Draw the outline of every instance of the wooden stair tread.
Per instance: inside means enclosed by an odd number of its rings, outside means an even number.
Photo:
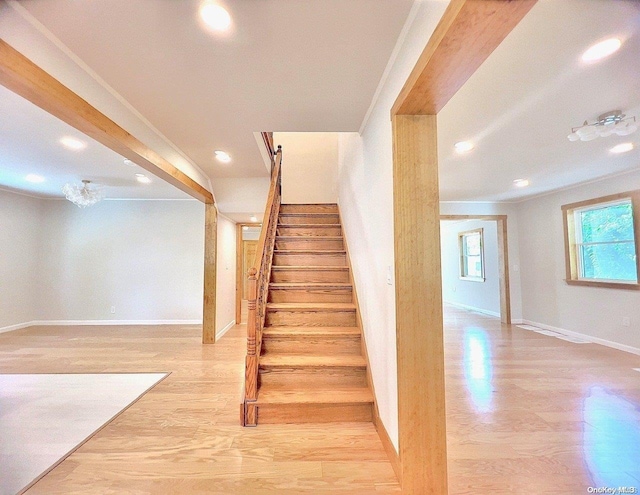
[[[305,249],[303,250],[274,250],[274,254],[294,254],[298,255],[303,254],[323,254],[321,255],[330,254],[344,254],[347,252],[344,250],[317,250],[319,249],[311,250]]]
[[[332,216],[336,216],[339,214],[336,212],[317,212],[310,211],[312,212],[280,212],[279,215],[280,217],[285,216],[309,216],[313,217]]]
[[[328,224],[316,223],[306,224],[284,223],[278,222],[278,226],[285,226],[288,228],[308,228],[312,227],[323,228],[341,228],[341,223],[333,224]]]
[[[315,266],[303,265],[274,265],[271,270],[299,270],[320,271],[333,270],[348,271],[350,267],[343,265],[319,265]]]
[[[353,303],[344,303],[330,302],[328,303],[312,302],[305,303],[301,302],[295,302],[293,303],[267,303],[267,309],[278,310],[324,310],[333,311],[355,310],[357,306]]]
[[[262,335],[268,337],[285,336],[293,337],[298,336],[356,336],[360,337],[360,331],[358,327],[326,327],[282,326],[284,327],[275,326],[273,327],[265,327]]]
[[[306,355],[284,354],[267,354],[260,356],[259,367],[262,368],[360,368],[366,368],[366,360],[360,355],[351,355],[347,354],[341,355]]]
[[[257,401],[258,404],[319,404],[327,403],[332,404],[346,404],[373,403],[373,394],[369,388],[336,389],[328,390],[319,390],[315,389],[307,390],[287,390],[271,389],[265,387],[260,389]]]
[[[339,283],[317,282],[281,282],[275,283],[273,282],[269,284],[270,288],[277,289],[320,289],[352,289],[351,283]]]

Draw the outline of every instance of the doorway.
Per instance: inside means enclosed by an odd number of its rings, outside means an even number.
[[[236,324],[246,321],[248,293],[248,272],[255,262],[257,247],[261,231],[261,224],[249,223],[237,223],[236,268]]]
[[[502,323],[511,324],[511,307],[509,277],[507,226],[507,215],[441,215],[439,220],[449,222],[453,228],[447,228],[447,237],[443,242],[448,242],[448,238],[455,234],[455,253],[447,252],[442,253],[443,260],[455,257],[457,279],[461,282],[443,288],[443,299],[446,299],[448,290],[456,291],[456,286],[460,284],[470,298],[476,297],[482,303],[460,304],[460,306],[475,310],[489,314],[499,315]],[[497,288],[499,296],[499,305],[491,309],[483,308],[483,303],[491,305],[491,287]],[[443,266],[443,280],[448,283],[445,278],[451,271]]]

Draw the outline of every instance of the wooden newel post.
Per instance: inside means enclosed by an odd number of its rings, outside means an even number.
[[[245,367],[245,390],[246,426],[257,425],[257,419],[255,416],[255,406],[249,403],[257,400],[257,377],[258,373],[257,366],[256,343],[256,337],[258,322],[256,307],[257,301],[257,289],[256,268],[251,268],[248,273],[249,287],[247,330],[247,353]]]

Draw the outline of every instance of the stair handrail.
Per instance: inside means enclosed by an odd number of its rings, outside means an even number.
[[[278,218],[281,201],[281,175],[282,147],[278,146],[273,162],[270,187],[263,219],[261,231],[256,251],[256,258],[248,273],[248,291],[247,346],[247,354],[245,364],[245,373],[244,396],[241,414],[242,424],[246,426],[255,426],[257,423],[255,403],[257,399],[259,357],[261,352],[262,334],[265,322],[268,291]]]

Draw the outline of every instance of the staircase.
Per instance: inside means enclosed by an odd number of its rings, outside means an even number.
[[[307,422],[372,421],[373,395],[368,385],[367,366],[362,349],[361,332],[357,320],[357,309],[337,204],[283,205],[279,209],[265,310],[258,366],[258,391],[255,403],[257,423],[300,423]]]

